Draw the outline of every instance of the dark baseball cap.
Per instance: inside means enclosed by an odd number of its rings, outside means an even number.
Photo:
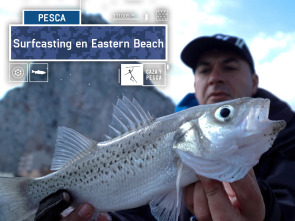
[[[240,56],[247,61],[250,66],[252,73],[255,73],[254,62],[251,54],[244,40],[238,37],[222,34],[216,34],[212,36],[207,36],[199,37],[191,41],[190,43],[186,45],[181,54],[181,58],[184,63],[195,71],[196,66],[199,58],[201,54],[208,50],[213,49],[223,49],[232,51]]]

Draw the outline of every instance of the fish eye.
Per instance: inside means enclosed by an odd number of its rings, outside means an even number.
[[[224,105],[220,107],[215,111],[215,118],[220,121],[223,122],[230,120],[234,115],[234,108],[232,106],[228,105]]]

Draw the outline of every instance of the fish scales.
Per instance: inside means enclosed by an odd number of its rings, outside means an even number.
[[[84,202],[88,202],[95,205],[103,211],[109,210],[114,211],[123,209],[136,207],[139,203],[142,205],[146,204],[152,199],[160,193],[169,191],[175,187],[175,183],[177,171],[176,164],[176,157],[171,147],[173,144],[173,132],[165,131],[171,119],[155,122],[152,127],[147,126],[137,131],[116,139],[102,143],[98,147],[98,151],[93,151],[69,167],[62,169],[56,174],[51,174],[46,177],[33,181],[33,183],[28,185],[28,192],[34,196],[31,200],[37,205],[42,199],[51,193],[61,189],[70,189],[74,198],[80,198],[74,203],[79,204]],[[139,199],[136,203],[131,199],[135,197]],[[114,201],[121,202],[121,205],[114,204]],[[170,127],[170,130],[175,131],[174,127]],[[34,197],[35,192],[40,194]],[[34,183],[41,183],[42,183],[37,186]],[[113,198],[108,197],[114,194]],[[154,188],[159,186],[164,188]]]
[[[60,189],[67,189],[73,196],[75,206],[85,202],[91,203],[95,207],[96,213],[114,211],[138,207],[150,203],[153,215],[160,221],[176,220],[181,194],[182,187],[198,180],[196,173],[212,178],[230,182],[242,178],[257,162],[262,153],[269,149],[278,132],[284,127],[284,122],[268,120],[269,101],[264,99],[243,98],[216,104],[200,106],[156,119],[152,119],[151,115],[143,111],[136,101],[131,102],[124,96],[122,100],[117,102],[112,123],[110,127],[118,137],[108,136],[110,140],[98,143],[68,128],[59,128],[57,142],[52,167],[56,172],[40,178],[20,178],[16,179],[0,178],[0,221],[17,221],[25,219],[32,220],[40,201],[45,197]],[[225,108],[231,114],[225,118],[220,117],[220,111]]]

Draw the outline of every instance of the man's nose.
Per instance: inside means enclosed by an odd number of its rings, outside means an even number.
[[[223,83],[224,81],[224,75],[220,66],[216,65],[215,65],[212,70],[210,74],[208,83],[210,84]]]

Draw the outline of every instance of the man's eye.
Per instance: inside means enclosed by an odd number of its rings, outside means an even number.
[[[225,69],[226,70],[230,71],[238,69],[236,67],[232,66],[226,66]]]
[[[200,68],[199,73],[204,74],[210,73],[208,72],[211,71],[207,68],[203,69],[201,69]]]

